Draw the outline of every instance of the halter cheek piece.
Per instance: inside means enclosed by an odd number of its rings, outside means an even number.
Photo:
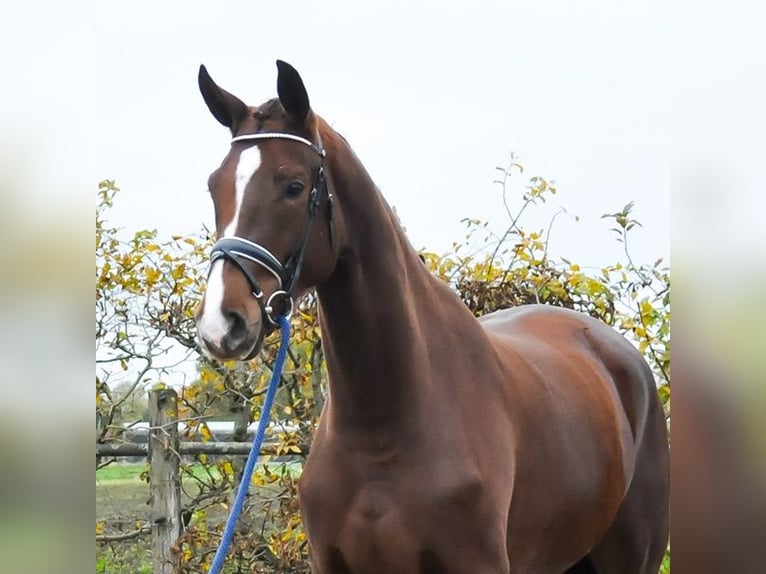
[[[281,139],[295,141],[311,147],[320,157],[320,164],[316,171],[308,202],[308,218],[297,250],[290,255],[284,265],[266,248],[245,238],[235,236],[222,238],[214,244],[210,257],[211,265],[220,259],[231,261],[244,275],[250,286],[252,294],[258,302],[262,315],[276,328],[277,322],[274,316],[274,298],[283,297],[285,302],[284,316],[291,317],[294,307],[293,290],[299,277],[311,227],[323,197],[326,197],[326,216],[328,224],[330,244],[333,247],[333,196],[328,191],[323,162],[326,154],[320,143],[316,145],[307,139],[293,134],[272,132],[235,136],[231,142],[273,139]],[[276,278],[279,287],[264,301],[263,290],[246,262],[254,263],[264,268]],[[262,328],[261,337],[265,334]]]

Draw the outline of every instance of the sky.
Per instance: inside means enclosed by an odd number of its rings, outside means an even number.
[[[542,228],[560,205],[572,215],[558,218],[552,236],[553,252],[596,266],[615,261],[621,253],[601,215],[635,200],[635,217],[643,223],[632,244],[638,259],[649,262],[669,254],[669,177],[666,144],[667,107],[661,36],[665,33],[656,24],[657,2],[630,7],[597,2],[557,3],[345,2],[294,2],[271,10],[258,2],[174,3],[136,1],[97,3],[92,34],[95,71],[95,131],[69,132],[59,152],[78,154],[78,138],[91,139],[92,154],[82,168],[82,180],[93,190],[100,179],[115,179],[123,191],[112,214],[113,222],[128,229],[157,228],[161,234],[196,231],[202,223],[212,226],[213,207],[206,192],[207,177],[227,153],[229,133],[208,113],[196,86],[197,67],[203,62],[219,85],[255,106],[276,95],[276,58],[291,62],[302,75],[314,110],[345,136],[403,222],[414,246],[442,252],[465,236],[464,216],[488,220],[496,230],[507,224],[494,167],[506,165],[512,152],[526,171],[511,180],[510,192],[518,199],[532,175],[555,179],[559,192],[547,208],[527,221],[530,229]]]

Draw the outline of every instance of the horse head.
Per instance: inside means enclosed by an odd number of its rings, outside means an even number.
[[[214,117],[232,132],[231,146],[220,166],[209,176],[208,187],[214,204],[217,241],[212,250],[208,284],[197,315],[198,335],[202,348],[215,358],[245,360],[257,355],[264,337],[276,327],[278,316],[292,314],[294,301],[308,289],[322,282],[332,273],[338,254],[331,187],[317,116],[311,110],[305,86],[297,71],[286,62],[278,61],[278,98],[253,108],[216,84],[202,65],[199,71],[198,81],[203,98]]]

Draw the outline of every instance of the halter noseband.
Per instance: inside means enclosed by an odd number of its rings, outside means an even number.
[[[276,296],[284,296],[286,307],[284,314],[288,319],[292,314],[294,305],[292,293],[300,273],[311,227],[319,205],[324,195],[328,201],[326,214],[329,230],[330,245],[333,246],[333,196],[328,192],[323,162],[325,152],[320,141],[318,145],[305,138],[292,134],[276,132],[259,133],[242,135],[232,138],[231,143],[246,141],[273,139],[281,139],[299,142],[312,148],[320,157],[320,164],[315,175],[308,203],[308,217],[298,249],[290,256],[284,265],[266,248],[245,238],[234,236],[221,238],[213,246],[210,257],[211,265],[220,259],[227,260],[235,264],[248,281],[253,296],[257,299],[262,315],[266,317],[273,327],[278,323],[272,315],[274,311],[272,303]],[[279,287],[264,301],[263,291],[251,270],[246,266],[246,260],[267,269],[276,279]],[[262,329],[261,339],[264,333]]]

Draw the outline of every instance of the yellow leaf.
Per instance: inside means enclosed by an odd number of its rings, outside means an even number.
[[[151,286],[157,282],[161,278],[161,273],[157,269],[150,267],[144,268],[144,274],[147,285]]]
[[[171,274],[172,278],[177,280],[182,278],[186,272],[186,266],[183,262],[172,269]]]
[[[642,318],[646,319],[651,317],[654,311],[652,306],[648,299],[643,299],[640,304],[640,311]]]

